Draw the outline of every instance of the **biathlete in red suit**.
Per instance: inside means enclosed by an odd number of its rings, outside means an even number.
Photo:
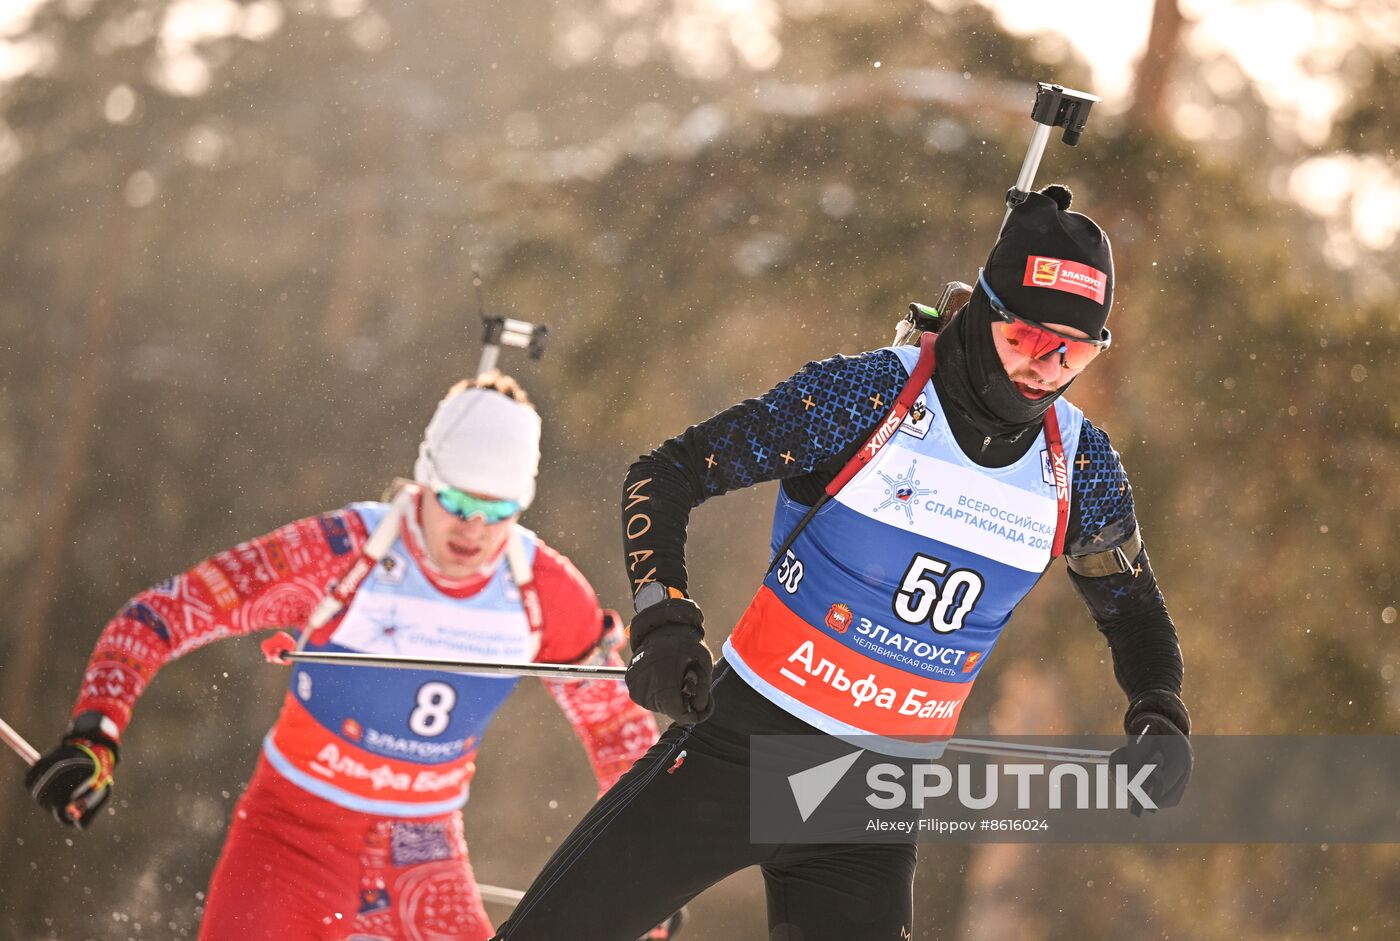
[[[430,656],[505,662],[621,662],[611,648],[620,640],[589,584],[571,563],[516,522],[534,496],[540,418],[513,380],[494,376],[453,387],[429,424],[411,483],[390,504],[368,503],[301,520],[212,557],[131,599],[102,632],[85,674],[69,735],[34,767],[27,782],[37,800],[63,822],[87,825],[108,796],[122,732],[141,693],[166,662],[223,637],[307,623],[333,584],[347,585],[369,566],[335,614],[302,638],[302,649]],[[211,885],[200,937],[206,940],[378,941],[382,939],[480,941],[492,934],[469,864],[461,819],[481,734],[518,679],[302,663],[293,668],[288,694],[235,816]],[[616,681],[546,682],[587,750],[601,790],[606,791],[658,737],[655,722]],[[66,810],[74,803],[85,812],[75,821]]]

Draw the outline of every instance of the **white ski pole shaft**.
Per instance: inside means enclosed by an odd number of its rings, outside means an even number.
[[[353,666],[367,666],[492,675],[519,676],[580,680],[589,679],[624,680],[627,668],[618,666],[520,663],[494,663],[356,653],[312,652],[287,652],[282,658],[292,662],[319,663]],[[946,750],[963,753],[1055,762],[1079,762],[1089,764],[1107,764],[1111,751],[989,741],[965,738],[950,738],[945,746]]]
[[[1028,745],[1010,742],[998,742],[961,738],[950,738],[944,748],[949,751],[995,757],[1004,757],[1053,762],[1071,762],[1089,764],[1108,764],[1112,752],[1107,750]]]
[[[0,739],[31,766],[38,762],[41,756],[39,752],[18,733],[4,721],[0,719]]]
[[[480,896],[483,901],[512,906],[516,905],[525,896],[523,891],[485,884],[478,883],[477,887]]]
[[[620,680],[625,679],[626,669],[620,666],[577,664],[555,664],[526,662],[504,663],[357,653],[291,651],[283,654],[282,659],[287,662],[439,671],[444,672],[504,676],[531,676],[550,679],[579,680],[599,679]]]
[[[380,667],[505,676],[534,676],[543,678],[581,680],[594,679],[625,680],[626,668],[619,666],[524,663],[492,663],[376,654],[294,651],[283,654],[283,659],[291,662]],[[963,738],[950,738],[945,745],[946,750],[963,753],[1055,762],[1077,762],[1089,764],[1107,764],[1111,753],[1107,750],[1032,745]]]

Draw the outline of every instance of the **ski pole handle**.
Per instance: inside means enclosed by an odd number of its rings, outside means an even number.
[[[0,718],[0,739],[26,762],[31,768],[40,760],[41,755],[27,740],[4,721]],[[70,804],[65,808],[65,812],[71,820],[78,821],[83,817],[84,809],[75,802]]]
[[[41,757],[39,752],[11,727],[0,718],[0,739],[31,766],[37,763]]]

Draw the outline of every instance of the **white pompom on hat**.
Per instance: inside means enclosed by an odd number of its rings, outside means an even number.
[[[516,501],[525,509],[533,500],[540,460],[541,417],[533,408],[491,388],[469,388],[442,399],[426,428],[415,466],[415,480],[432,488],[450,487],[481,496]]]

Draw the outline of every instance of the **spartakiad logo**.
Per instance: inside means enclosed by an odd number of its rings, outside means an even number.
[[[920,482],[915,476],[918,462],[912,460],[909,469],[904,474],[892,477],[882,471],[878,472],[880,477],[886,484],[885,500],[873,509],[877,513],[889,507],[896,507],[904,512],[908,523],[912,526],[914,521],[914,507],[918,499],[935,493],[934,489],[919,487]]]

